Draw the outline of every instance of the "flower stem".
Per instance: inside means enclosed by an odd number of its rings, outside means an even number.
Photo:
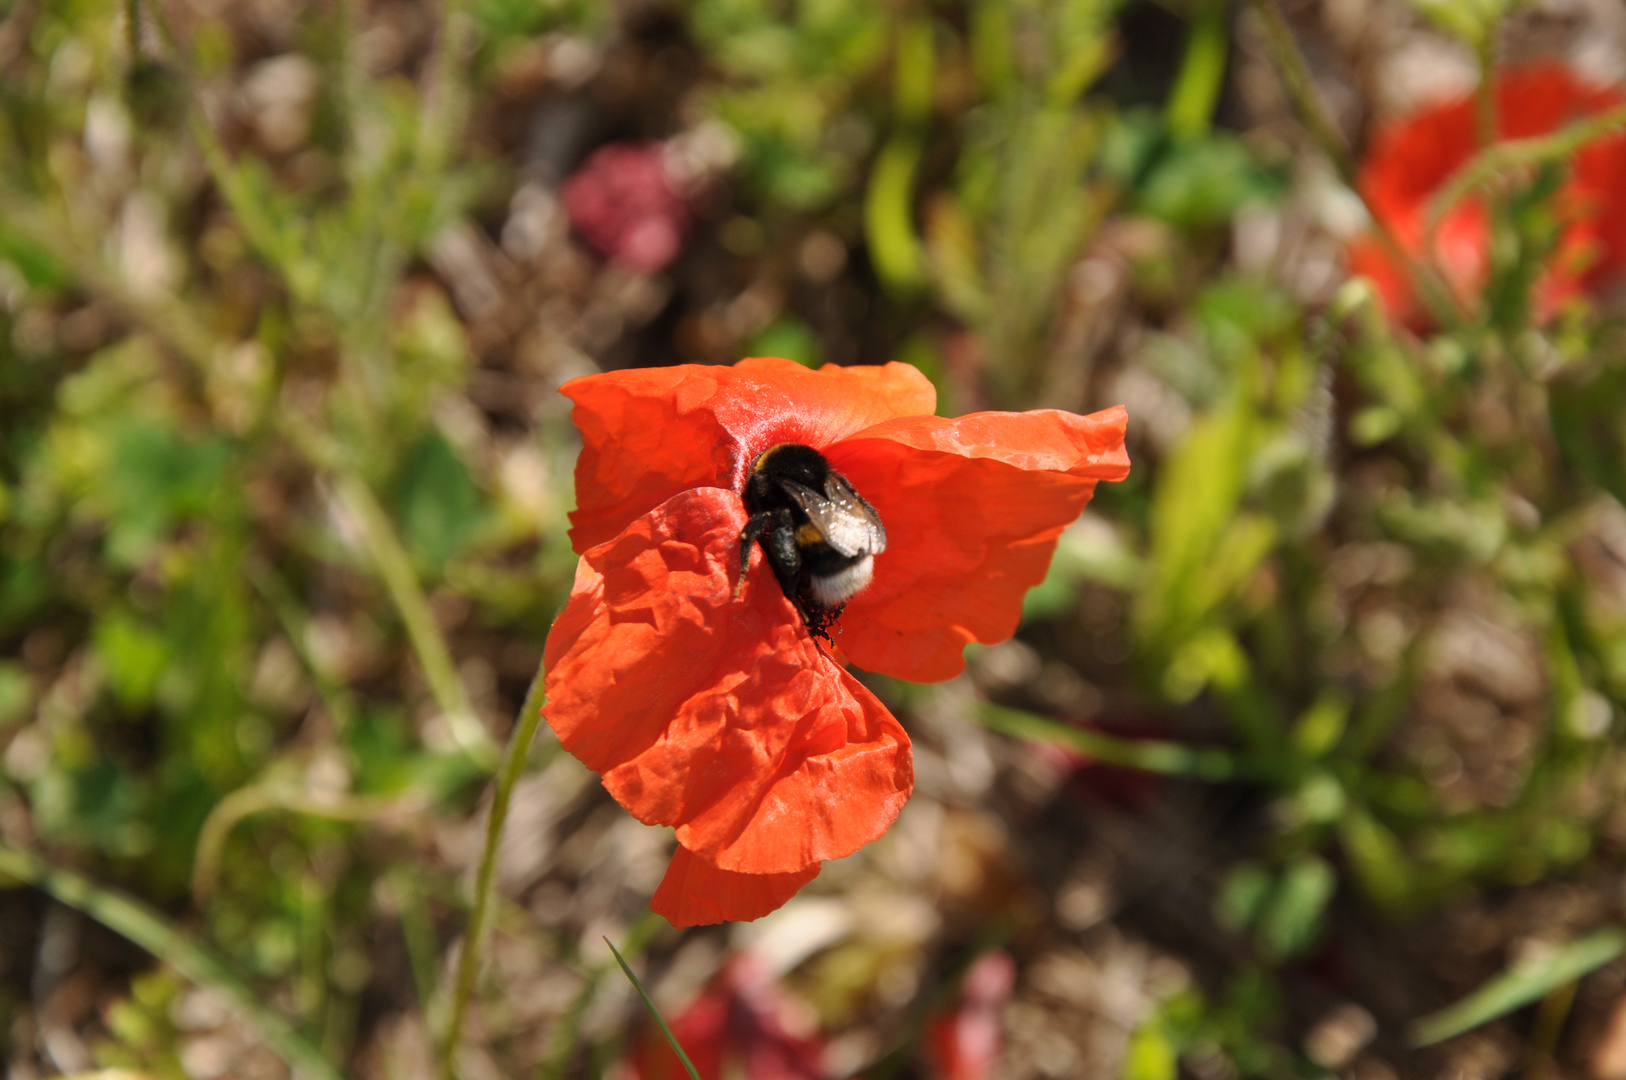
[[[237,1013],[257,1031],[264,1043],[298,1075],[314,1080],[341,1080],[341,1074],[285,1019],[265,1006],[258,995],[231,973],[223,961],[190,939],[185,931],[139,901],[94,883],[71,871],[53,867],[33,854],[0,843],[0,875],[36,887],[63,904],[86,915],[143,948],[192,983],[215,990],[231,1001]]]
[[[539,667],[526,694],[498,775],[488,818],[484,846],[479,864],[469,918],[458,963],[447,1022],[442,1037],[438,1075],[443,1080],[453,1080],[455,1056],[473,987],[481,962],[492,899],[498,850],[514,788],[523,771],[540,722],[544,691],[544,671]]]
[[[1065,747],[1102,763],[1167,775],[1186,776],[1211,782],[1237,779],[1243,770],[1231,755],[1216,749],[1190,747],[1173,741],[1157,740],[1129,740],[1070,725],[1020,710],[985,703],[979,708],[980,719],[989,728],[1015,737],[1045,742]]]

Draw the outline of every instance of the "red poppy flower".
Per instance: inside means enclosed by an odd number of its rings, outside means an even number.
[[[1430,108],[1379,130],[1356,184],[1375,217],[1385,224],[1408,254],[1422,257],[1430,198],[1477,152],[1474,103],[1467,96]],[[1582,292],[1598,290],[1626,268],[1626,199],[1619,196],[1626,182],[1626,136],[1617,135],[1589,142],[1573,159],[1567,180],[1552,204],[1563,231],[1538,288],[1537,309],[1545,316]],[[1555,61],[1500,71],[1495,92],[1498,138],[1511,140],[1543,135],[1626,101],[1620,88],[1592,86]],[[1471,197],[1464,199],[1438,224],[1435,257],[1448,283],[1464,300],[1472,300],[1487,278],[1489,230],[1483,203]],[[1363,237],[1350,246],[1352,269],[1373,280],[1391,316],[1415,328],[1426,328],[1428,321],[1403,272],[1372,237]]]
[[[952,1008],[928,1022],[921,1045],[929,1068],[928,1075],[941,1080],[985,1080],[992,1073],[1003,1046],[1000,1011],[1014,989],[1016,978],[1016,966],[1010,955],[999,949],[984,954],[973,963],[962,980],[959,1000]]]
[[[639,144],[621,143],[602,146],[562,185],[561,202],[574,227],[596,250],[638,272],[653,272],[667,265],[678,255],[690,223],[689,205],[673,185],[667,171],[663,146],[658,143]]]
[[[812,370],[771,357],[724,367],[690,365],[622,371],[576,379],[563,386],[583,437],[571,541],[581,556],[571,597],[547,639],[546,717],[565,748],[601,774],[607,791],[642,822],[674,826],[680,846],[650,905],[678,926],[757,918],[779,906],[817,874],[821,861],[848,855],[886,830],[913,789],[910,742],[898,722],[810,631],[756,543],[743,581],[738,582],[746,480],[761,454],[783,443],[812,447],[873,507],[887,533],[868,587],[852,596],[831,630],[845,658],[862,668],[920,682],[947,679],[962,671],[964,644],[1005,640],[1018,627],[1023,593],[1044,578],[1060,530],[1077,517],[1099,481],[1127,475],[1122,408],[1084,417],[1051,410],[937,418],[933,385],[909,365]]]

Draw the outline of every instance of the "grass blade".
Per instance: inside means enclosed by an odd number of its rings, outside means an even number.
[[[1237,778],[1239,767],[1230,755],[1215,749],[1190,747],[1173,741],[1122,739],[1099,732],[1066,724],[1017,709],[985,704],[979,710],[980,719],[987,727],[1011,736],[1059,745],[1076,751],[1100,763],[1168,775],[1193,777],[1207,781],[1223,781]]]
[[[611,951],[622,970],[633,985],[664,1037],[679,1059],[691,1080],[701,1080],[697,1070],[677,1040],[652,1000],[621,954],[607,938],[603,939]]]
[[[1411,1030],[1411,1044],[1418,1047],[1431,1045],[1465,1032],[1540,999],[1608,963],[1626,951],[1626,928],[1606,927],[1557,949],[1536,963],[1515,965],[1458,1002],[1416,1021]]]
[[[255,1029],[265,1044],[297,1074],[315,1080],[341,1080],[341,1074],[285,1019],[268,1009],[254,992],[229,971],[225,963],[196,943],[180,928],[135,899],[96,884],[74,872],[49,866],[39,857],[6,845],[0,845],[0,875],[37,887],[61,903],[83,913],[146,950],[194,984],[211,988],[225,996],[244,1020]]]

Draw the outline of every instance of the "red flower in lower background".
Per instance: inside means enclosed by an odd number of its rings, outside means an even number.
[[[992,1072],[1003,1046],[1001,1011],[1016,985],[1016,966],[1009,954],[1000,949],[982,954],[968,969],[962,981],[959,999],[953,1007],[928,1023],[923,1036],[923,1051],[930,1070],[929,1075],[939,1080],[985,1080]]]
[[[634,144],[617,142],[598,149],[563,185],[560,200],[572,224],[597,251],[637,271],[651,273],[669,264],[679,254],[691,220],[689,206],[672,182],[665,163],[665,151],[661,143]]]
[[[737,954],[726,964],[711,986],[669,1023],[673,1035],[702,1077],[739,1077],[748,1080],[817,1080],[825,1075],[822,1065],[825,1047],[811,1015],[789,998],[766,966],[749,954]],[[640,1080],[683,1080],[688,1074],[660,1032],[647,1029],[631,1058],[632,1074]]]
[[[822,861],[847,855],[886,831],[913,789],[910,743],[900,725],[818,637],[831,641],[858,667],[914,681],[946,680],[962,671],[964,644],[1005,640],[1017,629],[1024,592],[1044,578],[1059,532],[1079,515],[1099,480],[1120,480],[1128,471],[1122,408],[1083,417],[1053,410],[937,418],[933,385],[909,365],[811,370],[784,359],[751,359],[729,368],[691,365],[612,372],[566,383],[584,444],[577,464],[572,543],[581,555],[572,594],[547,639],[546,717],[564,747],[601,775],[607,791],[642,822],[675,826],[679,847],[650,906],[678,926],[757,918],[779,906],[817,874]]]
[[[1422,258],[1430,199],[1478,151],[1473,100],[1465,97],[1429,108],[1378,130],[1356,184],[1372,212],[1408,254]],[[1575,155],[1566,181],[1552,205],[1563,230],[1539,286],[1537,310],[1547,316],[1566,300],[1606,285],[1626,266],[1626,138],[1617,134],[1590,142]],[[1499,71],[1495,93],[1498,138],[1508,140],[1540,136],[1626,101],[1620,88],[1591,85],[1557,62]],[[1483,202],[1468,196],[1441,220],[1435,238],[1435,256],[1448,284],[1464,299],[1472,299],[1487,279],[1489,228]],[[1418,329],[1429,323],[1404,272],[1373,237],[1362,237],[1350,246],[1352,269],[1374,281],[1391,316]]]

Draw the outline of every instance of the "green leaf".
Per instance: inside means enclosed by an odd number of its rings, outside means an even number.
[[[396,511],[407,543],[420,560],[431,567],[443,564],[459,551],[479,525],[482,510],[480,493],[461,460],[442,436],[433,432],[420,443],[404,467],[396,495]]]
[[[115,612],[97,622],[94,636],[96,652],[105,672],[109,686],[119,704],[128,711],[136,712],[151,704],[158,681],[170,661],[170,650],[163,635],[145,627],[123,612]]]
[[[1323,692],[1298,720],[1292,734],[1293,743],[1299,754],[1308,759],[1320,758],[1334,749],[1341,739],[1347,726],[1351,706],[1349,700],[1335,689],[1329,688]]]
[[[684,1067],[691,1080],[701,1080],[698,1072],[677,1040],[656,1006],[622,955],[607,938],[603,939],[626,976],[633,985],[662,1034]]]
[[[4,222],[0,222],[0,260],[8,263],[15,267],[29,286],[33,288],[53,290],[66,287],[71,279],[67,271],[48,253],[27,241],[23,236],[5,226]]]
[[[1472,1029],[1538,1000],[1612,961],[1626,951],[1626,930],[1611,925],[1545,954],[1515,965],[1458,1002],[1418,1020],[1411,1029],[1411,1044],[1420,1047],[1434,1044]]]
[[[1176,1080],[1178,1073],[1178,1052],[1167,1034],[1160,1013],[1154,1012],[1132,1035],[1125,1055],[1122,1076],[1123,1080]]]
[[[899,120],[908,123],[916,123],[928,119],[932,108],[936,69],[934,43],[934,27],[929,19],[916,17],[898,26],[894,70],[894,106]]]
[[[823,359],[822,344],[813,329],[804,321],[794,315],[783,314],[748,343],[745,356],[771,356],[789,359],[809,367],[819,367]]]
[[[1326,906],[1336,892],[1337,880],[1335,872],[1326,861],[1315,855],[1307,855],[1296,860],[1288,866],[1259,919],[1258,930],[1262,946],[1269,955],[1281,960],[1299,954],[1313,944],[1319,933]]]
[[[865,231],[871,259],[882,282],[892,289],[905,292],[916,288],[924,281],[923,260],[913,218],[913,194],[915,175],[922,149],[918,139],[900,135],[892,138],[881,151],[873,170],[865,196]]]
[[[1173,741],[1125,739],[1007,707],[985,704],[979,711],[979,718],[990,728],[1012,736],[1066,747],[1102,763],[1171,775],[1194,776],[1211,782],[1234,778],[1238,771],[1235,761],[1223,751],[1193,747]]]
[[[1253,408],[1246,395],[1234,390],[1231,402],[1195,422],[1167,460],[1153,496],[1150,529],[1152,544],[1146,584],[1137,598],[1133,618],[1136,635],[1153,655],[1168,661],[1204,631],[1210,613],[1233,594],[1277,542],[1275,523],[1257,514],[1237,514],[1249,469],[1254,439]]]
[[[0,660],[0,732],[25,716],[32,697],[32,683],[24,666],[16,661]]]
[[[1137,192],[1136,209],[1182,229],[1193,230],[1224,224],[1247,202],[1275,202],[1285,190],[1285,178],[1280,170],[1259,165],[1241,140],[1218,132],[1206,138],[1174,147],[1153,166]]]
[[[1237,933],[1253,925],[1270,895],[1272,883],[1270,872],[1256,862],[1244,862],[1236,866],[1228,873],[1215,900],[1215,918],[1221,925]]]
[[[231,447],[221,439],[190,439],[155,422],[142,420],[123,423],[114,433],[112,453],[100,487],[114,514],[108,542],[111,555],[117,561],[134,564],[174,525],[190,517],[206,517],[222,508],[218,498],[231,456]]]
[[[1196,10],[1180,71],[1166,107],[1166,113],[1169,130],[1176,139],[1183,140],[1202,137],[1208,133],[1224,78],[1228,47],[1230,11],[1226,0],[1201,0]]]

